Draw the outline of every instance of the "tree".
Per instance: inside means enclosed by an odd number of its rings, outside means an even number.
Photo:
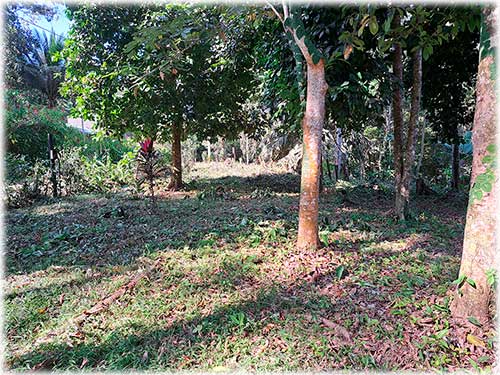
[[[465,320],[470,317],[474,317],[483,323],[489,320],[489,304],[492,297],[492,286],[494,278],[494,268],[497,245],[496,238],[496,221],[498,210],[497,199],[498,179],[496,168],[496,158],[497,154],[495,141],[496,129],[496,115],[495,111],[497,98],[495,90],[496,74],[495,42],[497,35],[497,19],[494,7],[486,7],[482,10],[480,44],[480,56],[476,88],[476,103],[473,128],[473,159],[469,205],[468,206],[461,264],[458,280],[458,288],[451,306],[452,315],[456,318]]]
[[[416,46],[412,54],[412,59],[413,63],[412,68],[413,73],[410,116],[407,129],[406,140],[404,139],[402,95],[403,67],[402,48],[398,40],[394,45],[393,70],[396,80],[394,84],[393,102],[394,136],[393,148],[396,192],[395,197],[395,206],[396,214],[400,220],[405,220],[409,214],[409,206],[410,190],[412,179],[412,172],[415,156],[415,147],[417,130],[416,124],[420,107],[420,102],[422,78],[422,50],[420,46]],[[395,14],[393,18],[393,27],[396,29],[400,27],[400,14]]]
[[[268,36],[264,43],[267,49],[272,51],[282,59],[281,63],[276,63],[276,58],[270,58],[274,72],[270,74],[275,96],[281,97],[276,109],[278,113],[288,112],[285,122],[288,126],[289,133],[294,127],[294,114],[305,112],[302,122],[303,143],[301,183],[301,199],[299,215],[298,247],[315,247],[319,245],[317,230],[319,191],[319,182],[321,171],[321,156],[321,139],[327,113],[329,121],[332,125],[360,129],[365,118],[384,120],[376,114],[376,109],[384,100],[380,94],[383,90],[384,82],[383,66],[377,66],[378,61],[367,54],[358,54],[347,63],[353,51],[352,44],[364,47],[365,43],[358,35],[345,35],[344,31],[351,26],[358,9],[353,7],[327,8],[308,6],[290,8],[284,4],[282,13],[271,7],[280,20],[288,38],[273,44]],[[306,64],[307,79],[303,79],[303,60]],[[290,53],[286,53],[284,46],[289,46]]]
[[[472,102],[475,79],[477,73],[479,33],[474,26],[462,31],[454,38],[443,43],[444,44],[431,55],[423,71],[423,106],[428,114],[427,119],[432,128],[437,134],[436,139],[451,144],[451,160],[452,174],[451,185],[452,189],[457,190],[459,186],[460,175],[459,160],[459,146],[461,142],[461,134],[472,128],[474,103]]]
[[[77,111],[97,121],[97,125],[109,132],[120,134],[130,131],[147,138],[169,140],[172,144],[172,178],[170,186],[174,190],[182,187],[181,140],[187,133],[212,134],[229,132],[242,125],[235,121],[249,80],[246,68],[249,60],[246,53],[248,45],[241,42],[231,27],[231,17],[224,18],[224,11],[217,8],[195,7],[183,5],[168,5],[152,7],[107,7],[81,6],[72,12],[74,24],[67,50],[68,68],[67,91],[77,96]],[[87,26],[90,18],[92,26]]]
[[[11,3],[5,6],[6,36],[5,61],[5,77],[7,88],[25,88],[28,83],[25,74],[26,62],[36,57],[36,49],[33,48],[36,43],[35,36],[32,31],[23,24],[28,19],[36,19],[42,17],[50,21],[55,13],[55,9],[47,5]]]
[[[289,8],[284,2],[283,7],[283,14],[279,13],[273,6],[272,8],[282,23],[285,31],[291,36],[295,45],[300,51],[307,64],[307,87],[306,108],[302,124],[303,138],[303,143],[299,213],[299,224],[297,244],[298,248],[317,248],[319,244],[318,225],[319,191],[321,160],[321,141],[325,115],[325,100],[328,87],[325,77],[325,59],[306,35],[306,31],[298,13],[290,14]]]
[[[444,41],[455,37],[459,31],[465,27],[465,21],[472,21],[474,25],[474,19],[468,14],[464,15],[463,9],[453,8],[426,8],[419,5],[402,8],[389,8],[379,36],[379,45],[382,51],[386,50],[391,43],[393,45],[392,60],[394,77],[393,94],[393,111],[394,135],[393,146],[395,185],[395,211],[399,220],[406,220],[409,214],[410,191],[412,186],[417,130],[417,121],[420,109],[420,103],[422,83],[422,59],[427,60],[433,53],[434,47],[440,48]],[[411,97],[411,103],[409,120],[406,127],[406,134],[403,121],[404,81],[403,72],[404,68],[403,53],[405,49],[411,57],[412,64]]]
[[[40,33],[35,30],[33,39],[29,46],[31,51],[24,55],[23,75],[28,86],[41,92],[47,97],[48,108],[53,108],[59,95],[59,87],[64,78],[64,65],[61,59],[55,60],[62,50],[64,46],[64,37],[58,36],[52,31],[49,37],[44,33]]]

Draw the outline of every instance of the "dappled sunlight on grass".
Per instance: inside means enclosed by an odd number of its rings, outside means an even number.
[[[278,191],[250,185],[232,192],[232,196],[198,195],[196,189],[181,199],[159,198],[157,210],[149,211],[147,201],[118,196],[113,198],[99,197],[71,201],[72,208],[65,212],[61,221],[47,222],[41,213],[51,214],[51,205],[46,205],[34,216],[29,209],[8,211],[7,297],[6,304],[7,366],[18,369],[42,368],[59,369],[196,369],[291,370],[429,368],[429,360],[437,367],[462,366],[465,357],[435,341],[422,341],[421,337],[447,328],[449,291],[459,269],[462,211],[454,211],[457,220],[443,219],[422,209],[414,220],[399,225],[389,214],[391,201],[374,201],[374,206],[351,204],[357,193],[347,191],[348,201],[332,193],[323,195],[320,214],[322,248],[315,251],[299,251],[296,247],[298,196],[284,196]],[[88,315],[80,325],[71,324],[72,319],[118,289],[151,263],[157,265],[129,291],[103,311]],[[35,230],[40,234],[35,240],[32,235]]]

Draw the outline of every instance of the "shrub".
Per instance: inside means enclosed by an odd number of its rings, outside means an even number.
[[[8,155],[6,159],[7,180],[5,185],[4,198],[4,203],[10,208],[15,208],[27,206],[49,194],[49,172],[48,165],[42,161],[38,161],[34,163],[27,163],[25,156],[16,156]]]

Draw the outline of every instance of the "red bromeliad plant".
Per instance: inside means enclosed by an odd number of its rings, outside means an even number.
[[[163,173],[167,171],[167,167],[161,164],[161,152],[154,150],[153,139],[148,138],[140,143],[140,148],[137,157],[137,166],[136,177],[138,186],[142,186],[146,182],[148,182],[151,199],[154,200],[154,180],[159,177]]]

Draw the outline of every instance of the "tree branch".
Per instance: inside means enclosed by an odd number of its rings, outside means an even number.
[[[282,23],[283,25],[284,23],[284,19],[281,15],[276,9],[270,2],[267,2],[267,3],[271,8],[274,13],[275,13]]]

